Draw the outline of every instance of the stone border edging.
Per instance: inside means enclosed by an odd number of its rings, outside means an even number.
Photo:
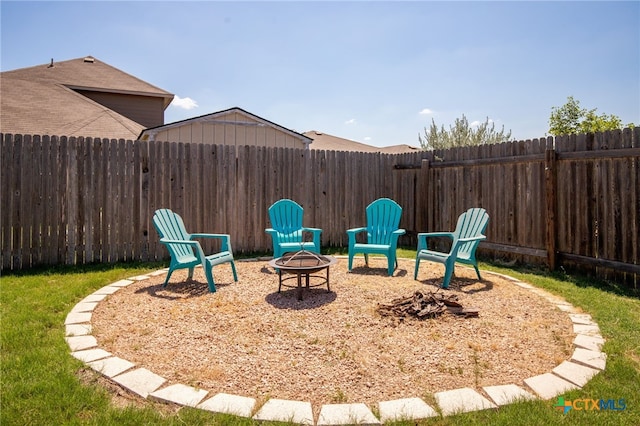
[[[207,399],[209,391],[181,384],[168,384],[165,378],[101,349],[92,333],[91,319],[93,311],[99,303],[115,292],[133,283],[166,273],[169,269],[162,269],[150,273],[118,281],[101,288],[83,299],[70,311],[65,320],[65,338],[73,356],[104,376],[128,390],[142,397],[215,412],[235,415],[262,421],[286,421],[299,424],[324,426],[354,424],[380,425],[386,422],[401,420],[417,420],[441,415],[445,416],[467,412],[495,408],[525,399],[550,399],[567,391],[581,388],[594,376],[606,368],[606,354],[601,351],[604,342],[598,324],[594,322],[589,314],[581,313],[564,299],[507,275],[486,271],[482,271],[503,278],[546,299],[570,317],[575,337],[573,341],[574,351],[570,359],[563,362],[548,373],[525,379],[523,385],[528,388],[514,384],[482,387],[489,399],[471,387],[434,393],[439,411],[430,406],[421,398],[408,398],[379,402],[379,420],[364,403],[322,405],[318,420],[314,422],[311,402],[276,399],[269,399],[260,407],[256,407],[257,399],[223,393],[218,393]],[[235,261],[262,261],[264,258]]]

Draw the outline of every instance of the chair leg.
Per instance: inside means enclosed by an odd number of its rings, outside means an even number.
[[[193,278],[194,270],[195,267],[193,267],[189,268],[189,270],[188,279],[191,280]]]
[[[164,283],[163,284],[163,288],[165,288],[168,284],[170,278],[174,270],[175,269],[170,268],[168,272]]]
[[[480,272],[477,265],[475,264],[473,265],[477,274],[479,280],[482,280],[480,273]]]
[[[416,259],[414,273],[414,280],[417,280],[418,271],[420,263],[420,259],[418,256]]]
[[[454,265],[449,265],[445,264],[445,268],[446,268],[445,272],[445,276],[444,276],[442,288],[448,288],[450,283],[451,278],[453,274]]]
[[[390,255],[388,258],[388,275],[391,276],[392,276],[395,269],[394,266],[398,266],[396,264],[395,258],[394,260]]]
[[[369,254],[365,253],[364,252],[365,264],[368,268],[369,265],[368,264],[368,255]]]
[[[234,280],[236,282],[238,281],[236,268],[235,263],[233,260],[231,261],[230,261],[233,274]]]
[[[214,268],[208,263],[207,263],[203,265],[203,267],[205,269],[205,273],[210,293],[211,292],[212,293],[216,292],[216,288],[215,284],[212,269]]]
[[[353,258],[354,254],[350,252],[348,256],[348,271],[351,271],[352,269]]]

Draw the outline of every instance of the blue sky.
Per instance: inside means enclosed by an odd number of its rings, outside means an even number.
[[[234,1],[162,2],[150,1],[32,2],[0,1],[1,35],[0,69],[4,71],[92,55],[100,60],[176,95],[174,103],[165,111],[165,123],[215,112],[236,106],[298,132],[315,130],[377,146],[404,144],[419,146],[418,137],[433,121],[447,128],[464,114],[470,122],[494,121],[496,128],[512,132],[512,139],[522,140],[546,136],[551,108],[564,105],[571,95],[585,108],[619,116],[624,123],[640,124],[640,1],[608,2],[362,1]]]

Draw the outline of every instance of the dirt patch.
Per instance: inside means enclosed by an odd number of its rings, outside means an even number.
[[[295,289],[285,288],[278,294],[278,276],[266,261],[237,262],[239,282],[233,282],[229,264],[214,267],[218,291],[209,294],[202,270],[197,268],[193,280],[186,280],[186,271],[175,272],[167,289],[162,289],[163,275],[133,284],[110,296],[98,305],[92,316],[93,334],[102,348],[166,378],[169,383],[180,383],[211,391],[210,395],[221,392],[252,397],[262,401],[271,398],[311,401],[316,416],[322,404],[363,402],[374,408],[381,401],[412,397],[427,397],[436,392],[464,387],[476,388],[513,383],[521,385],[526,378],[548,372],[571,356],[573,334],[570,318],[545,299],[499,276],[486,273],[480,282],[472,269],[458,267],[449,289],[440,289],[444,268],[438,264],[423,261],[417,281],[413,280],[414,261],[401,259],[393,277],[387,277],[385,259],[370,259],[370,267],[365,267],[363,258],[355,259],[353,272],[346,271],[347,260],[342,258],[330,270],[331,293],[321,286],[305,290],[302,301],[297,300]],[[446,295],[455,295],[461,304],[478,308],[478,317],[471,318],[448,313],[428,319],[385,317],[376,312],[378,306],[416,291],[440,292]]]

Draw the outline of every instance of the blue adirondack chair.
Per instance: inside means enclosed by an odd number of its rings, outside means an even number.
[[[320,254],[321,245],[320,240],[322,230],[317,228],[303,227],[303,221],[304,209],[294,201],[289,199],[281,199],[269,207],[268,211],[271,224],[271,228],[266,228],[265,232],[271,236],[273,246],[274,258],[278,258],[287,252],[295,252],[303,250]],[[305,236],[311,235],[312,241],[305,241]]]
[[[211,234],[203,233],[191,234],[186,231],[183,220],[179,215],[168,209],[158,209],[153,216],[153,223],[160,237],[160,242],[166,246],[171,256],[171,260],[168,273],[163,287],[166,287],[174,270],[189,268],[189,279],[192,279],[195,266],[202,265],[204,270],[210,292],[215,292],[216,288],[212,270],[214,266],[227,262],[231,264],[234,280],[238,282],[236,269],[229,236],[228,234]],[[221,240],[221,251],[210,255],[205,255],[199,242],[194,238],[215,238]]]
[[[487,237],[483,235],[489,220],[489,216],[484,208],[471,208],[459,216],[456,228],[454,232],[419,233],[414,275],[414,279],[417,279],[419,265],[421,260],[427,260],[444,264],[445,266],[445,273],[442,286],[444,288],[448,288],[454,269],[456,262],[463,264],[472,265],[477,273],[478,279],[482,280],[477,264],[475,253],[480,241]],[[433,237],[447,237],[451,239],[452,244],[449,252],[441,252],[428,249],[427,240]]]
[[[388,263],[388,275],[392,276],[397,264],[396,253],[398,240],[399,236],[405,234],[405,230],[399,228],[402,211],[402,207],[392,200],[387,198],[380,198],[368,205],[366,209],[367,226],[347,230],[349,240],[348,255],[348,271],[352,270],[353,259],[354,255],[360,253],[364,254],[365,262],[368,267],[368,254],[381,254],[387,257]],[[367,243],[358,243],[356,236],[365,231],[367,235]]]

